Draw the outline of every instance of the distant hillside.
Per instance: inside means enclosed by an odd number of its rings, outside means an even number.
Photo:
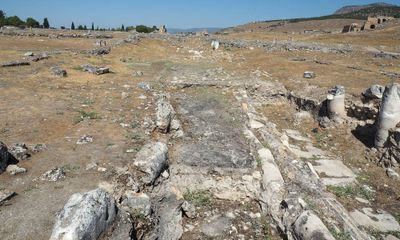
[[[318,17],[306,18],[289,19],[288,21],[291,22],[298,22],[312,20],[316,20],[337,19],[354,19],[365,20],[370,16],[377,16],[381,15],[388,16],[393,16],[397,18],[400,18],[400,7],[398,6],[392,6],[386,7],[380,6],[376,6],[374,7],[370,7],[366,8],[356,11],[344,14],[336,14]]]
[[[382,2],[378,2],[380,3],[376,3],[365,5],[356,5],[346,6],[341,8],[335,12],[334,11],[334,15],[346,14],[350,13],[364,9],[374,7],[396,7],[396,5],[389,4]]]

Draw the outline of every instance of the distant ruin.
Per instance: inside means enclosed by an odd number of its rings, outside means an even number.
[[[163,34],[168,32],[167,31],[167,30],[165,25],[161,25],[159,29],[159,33]]]
[[[342,29],[342,33],[354,32],[358,32],[362,30],[361,29],[357,23],[351,23],[353,24],[344,26],[343,31]]]
[[[342,33],[358,32],[360,31],[369,30],[373,30],[377,28],[383,24],[384,23],[394,19],[394,17],[385,16],[381,16],[373,17],[369,16],[367,20],[361,28],[360,27],[357,23],[353,23],[349,25],[344,26]]]
[[[371,30],[375,29],[380,25],[384,23],[393,19],[394,19],[394,17],[384,16],[380,16],[376,17],[368,17],[367,21],[366,21],[361,29],[362,30]]]

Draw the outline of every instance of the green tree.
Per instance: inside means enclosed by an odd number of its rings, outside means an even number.
[[[26,20],[26,26],[32,28],[38,28],[40,24],[39,23],[39,22],[31,17],[28,17]]]
[[[146,33],[150,33],[154,31],[155,31],[155,29],[142,25],[138,25],[137,27],[136,25],[136,30],[137,32]]]
[[[0,26],[1,28],[4,24],[5,26],[5,19],[6,15],[1,9],[0,11]]]
[[[94,31],[95,29],[93,21],[92,23],[91,30]]]
[[[44,18],[43,23],[43,28],[48,29],[50,28],[50,26],[49,22],[47,18]]]
[[[123,25],[122,23],[121,30],[121,31],[125,31],[124,23]]]
[[[84,27],[81,25],[79,25],[78,28],[78,30],[84,30]]]
[[[87,30],[87,26],[85,24],[83,28],[85,30]]]
[[[9,17],[5,18],[4,23],[5,21],[4,25],[9,25],[13,26],[20,27],[25,25],[25,22],[21,20],[18,16],[11,16],[13,17]]]
[[[73,21],[71,25],[71,30],[75,30],[75,26]]]

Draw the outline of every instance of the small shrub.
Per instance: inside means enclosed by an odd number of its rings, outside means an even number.
[[[79,110],[79,115],[74,119],[74,123],[77,124],[86,119],[98,119],[100,118],[98,114],[95,112],[87,112],[83,110]]]
[[[202,190],[190,191],[192,190],[188,190],[183,194],[184,199],[190,202],[196,206],[199,207],[207,205],[210,201],[211,196],[210,195],[208,192],[209,191]]]

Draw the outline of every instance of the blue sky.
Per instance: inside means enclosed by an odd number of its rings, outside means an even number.
[[[57,27],[62,25],[69,27],[73,20],[76,26],[80,24],[90,26],[92,22],[101,27],[118,27],[122,24],[129,25],[143,24],[148,25],[159,25],[164,24],[168,27],[184,28],[201,27],[229,27],[253,21],[301,17],[318,16],[330,14],[344,5],[363,4],[372,3],[378,1],[358,0],[254,0],[148,0],[115,0],[111,1],[103,0],[0,0],[0,7],[8,16],[17,15],[24,19],[28,17],[34,17],[42,22],[43,17],[48,17],[51,25]],[[388,0],[387,3],[400,5],[400,0]]]

